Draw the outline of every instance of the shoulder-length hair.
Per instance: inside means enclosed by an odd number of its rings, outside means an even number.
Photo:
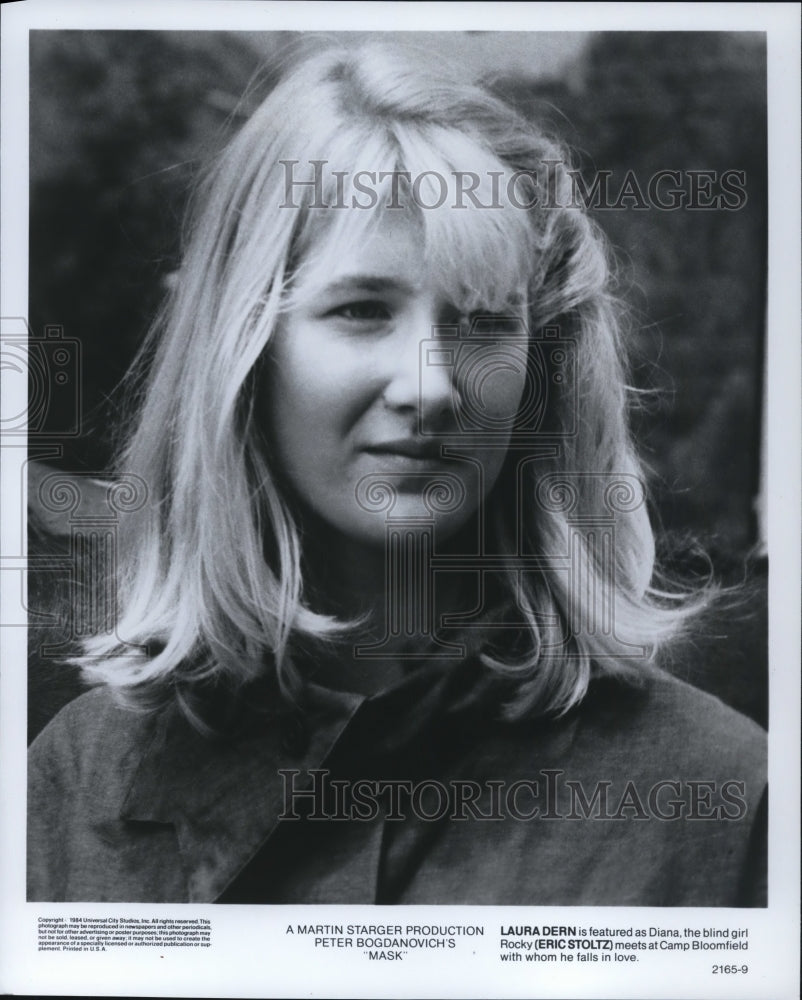
[[[630,674],[679,630],[706,597],[671,597],[654,589],[654,545],[640,471],[628,430],[625,356],[605,241],[574,195],[567,152],[489,90],[422,63],[419,55],[375,44],[359,48],[327,48],[294,64],[212,165],[197,195],[181,270],[143,354],[149,365],[118,471],[137,474],[149,485],[149,502],[120,529],[117,633],[88,642],[82,662],[87,680],[108,683],[136,702],[159,691],[192,693],[222,681],[234,691],[274,669],[284,693],[299,693],[300,678],[292,653],[346,634],[343,626],[305,603],[300,534],[270,463],[257,401],[260,364],[310,247],[335,249],[382,219],[388,177],[449,177],[448,200],[463,191],[460,205],[435,206],[431,189],[413,205],[428,260],[464,310],[496,309],[522,280],[528,288],[528,324],[534,350],[557,330],[562,350],[571,351],[562,381],[551,377],[540,440],[528,456],[516,447],[489,499],[493,550],[507,555],[492,584],[524,629],[501,629],[497,604],[469,645],[489,668],[509,677],[516,693],[507,706],[508,716],[564,711],[582,699],[593,671]],[[363,194],[367,177],[383,196],[346,212],[332,208]],[[149,648],[149,655],[125,656],[118,637]],[[479,176],[472,198],[466,195],[465,173]],[[509,496],[520,498],[516,524],[509,518]]]

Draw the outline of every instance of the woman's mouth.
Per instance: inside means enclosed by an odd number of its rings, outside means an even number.
[[[382,455],[392,455],[422,460],[441,460],[441,446],[439,441],[418,437],[389,440],[365,446],[364,450],[371,454]]]
[[[447,463],[441,453],[441,444],[437,441],[420,438],[403,438],[379,442],[365,446],[362,451],[375,460],[377,471],[441,471]]]

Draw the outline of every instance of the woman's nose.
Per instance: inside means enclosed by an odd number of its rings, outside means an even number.
[[[426,318],[406,324],[403,330],[399,330],[384,395],[385,404],[394,409],[412,411],[418,413],[419,429],[424,433],[442,431],[450,427],[455,420],[456,392],[454,381],[454,369],[456,338],[452,346],[442,335],[435,318]]]

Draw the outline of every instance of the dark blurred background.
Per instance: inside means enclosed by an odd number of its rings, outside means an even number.
[[[658,169],[745,171],[747,203],[737,211],[636,209],[632,198],[620,209],[594,212],[619,254],[624,292],[633,309],[636,386],[652,390],[635,419],[665,528],[706,536],[720,550],[746,550],[758,540],[753,503],[758,492],[760,414],[766,262],[766,115],[764,38],[754,33],[552,33],[413,35],[416,40],[471,59],[478,69],[496,73],[497,88],[568,140],[590,184],[596,171],[611,170],[610,189],[614,197],[631,169],[643,186]],[[84,433],[64,447],[64,467],[101,471],[108,463],[116,402],[114,392],[162,297],[165,277],[176,267],[184,202],[199,165],[229,135],[237,103],[253,75],[293,39],[293,33],[94,31],[35,31],[31,33],[30,152],[30,323],[35,336],[54,323],[83,344]]]
[[[755,502],[760,492],[760,442],[766,271],[766,47],[762,33],[535,33],[404,33],[405,39],[451,54],[493,77],[497,89],[568,142],[589,185],[598,171],[609,171],[613,198],[630,170],[644,186],[657,170],[744,171],[747,202],[736,210],[637,209],[632,198],[618,209],[593,212],[619,256],[621,289],[631,308],[635,387],[647,391],[635,416],[636,430],[652,480],[656,518],[672,539],[698,538],[725,580],[738,580],[763,541]],[[256,72],[269,83],[271,66],[296,33],[105,31],[32,31],[30,55],[30,327],[37,338],[52,324],[82,344],[82,414],[81,435],[62,440],[61,469],[101,474],[109,462],[120,403],[116,389],[162,298],[169,276],[177,267],[182,213],[200,164],[220,146],[239,120],[238,101]],[[750,625],[748,645],[765,659],[765,635]],[[55,398],[47,423],[69,422],[70,414],[59,415]]]

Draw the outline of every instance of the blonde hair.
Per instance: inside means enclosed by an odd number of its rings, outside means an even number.
[[[554,445],[536,459],[511,453],[490,501],[515,494],[521,502],[520,524],[510,524],[499,501],[492,527],[494,547],[509,557],[495,584],[525,624],[526,641],[508,649],[494,610],[472,646],[488,667],[516,682],[507,714],[564,711],[582,699],[593,671],[633,673],[635,660],[653,656],[705,601],[705,595],[672,597],[652,589],[654,542],[628,427],[624,351],[604,240],[584,211],[572,203],[567,152],[490,92],[422,62],[419,56],[374,44],[357,48],[330,47],[300,61],[273,90],[216,160],[199,191],[182,269],[143,354],[150,368],[118,470],[139,475],[151,490],[148,503],[121,527],[117,636],[151,647],[150,655],[126,656],[116,636],[99,636],[87,644],[82,662],[85,676],[141,701],[159,691],[188,692],[221,680],[235,690],[275,669],[282,690],[293,697],[301,688],[292,648],[342,637],[343,626],[305,603],[300,534],[271,469],[256,404],[256,374],[310,247],[339,244],[375,224],[386,210],[383,197],[374,211],[324,212],[312,205],[354,195],[351,177],[357,172],[455,175],[468,164],[485,176],[503,176],[504,201],[496,211],[467,200],[460,211],[413,206],[432,265],[465,309],[495,309],[523,275],[529,288],[529,331],[557,328],[572,350],[570,386],[553,382],[542,435]],[[287,171],[323,160],[320,186],[287,185]],[[541,572],[526,571],[528,556],[546,558]],[[613,512],[614,540],[603,534]]]

